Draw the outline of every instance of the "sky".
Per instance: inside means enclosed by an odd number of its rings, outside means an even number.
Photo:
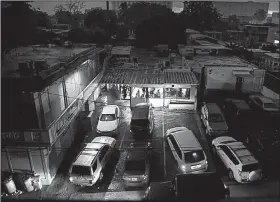
[[[47,13],[51,15],[54,14],[54,7],[57,5],[66,3],[66,0],[64,1],[35,1],[32,3],[31,3],[33,7],[38,8],[42,11]],[[85,8],[88,9],[95,7],[100,7],[104,9],[106,9],[106,1],[85,1]],[[269,8],[269,12],[270,14],[275,11],[278,11],[279,13],[279,2],[275,1],[276,2],[270,2]],[[176,1],[178,2],[173,2],[173,10],[174,12],[182,10],[183,5],[182,2],[180,2]]]

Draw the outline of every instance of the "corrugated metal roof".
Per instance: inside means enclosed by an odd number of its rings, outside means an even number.
[[[174,84],[198,84],[198,82],[195,76],[192,72],[184,71],[176,71],[172,72],[165,72],[164,78],[165,83]]]
[[[105,72],[100,82],[100,83],[115,84],[163,84],[167,83],[178,84],[199,84],[195,76],[192,72],[184,70],[167,70],[163,71],[159,68],[154,65],[138,65],[138,67],[124,68],[119,67],[117,68],[111,68]]]

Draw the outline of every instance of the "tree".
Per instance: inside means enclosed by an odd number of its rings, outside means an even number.
[[[199,2],[191,1],[193,2],[184,2],[184,9],[182,13],[181,12],[181,16],[183,20],[189,29],[190,28],[200,31],[212,30],[215,29],[215,25],[219,19],[220,19],[221,15],[215,7],[214,9],[212,2],[201,1]]]
[[[21,45],[28,45],[31,39],[30,35],[32,31],[36,26],[36,16],[29,2],[24,2],[18,1],[12,2],[1,2],[1,4],[2,32],[1,39],[2,37],[2,51],[5,51],[7,49],[14,48]]]
[[[34,10],[34,12],[36,20],[36,26],[39,27],[49,27],[51,25],[50,20],[48,14],[39,10]]]
[[[117,17],[114,11],[108,11],[100,9],[93,9],[87,14],[84,20],[84,24],[86,28],[90,29],[92,32],[93,33],[99,31],[97,32],[105,33],[105,32],[110,36],[116,34],[117,30]]]
[[[261,21],[265,20],[265,19],[267,16],[267,11],[266,13],[264,9],[260,9],[257,11],[256,12],[254,15],[255,19],[259,21]]]
[[[69,1],[65,4],[64,5],[62,4],[55,6],[54,11],[55,11],[55,15],[59,24],[69,24],[73,26],[71,27],[78,27],[79,23],[79,21],[83,19],[82,12],[83,7],[84,9],[84,1],[80,1],[77,0],[73,1]]]
[[[163,5],[152,3],[140,2],[136,2],[129,6],[125,3],[121,4],[120,7],[120,15],[126,25],[132,30],[136,30],[137,26],[142,22],[146,20],[155,16],[161,15],[168,16],[172,16],[173,13],[172,10]]]

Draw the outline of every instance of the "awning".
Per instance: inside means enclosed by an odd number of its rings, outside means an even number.
[[[242,70],[233,70],[233,75],[238,76],[251,76],[251,75],[250,71]]]

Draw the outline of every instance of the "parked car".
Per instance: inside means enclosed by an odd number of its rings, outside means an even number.
[[[248,183],[257,181],[262,179],[262,170],[258,161],[252,154],[244,145],[242,142],[237,142],[234,138],[226,136],[215,138],[212,142],[213,153],[217,155],[225,165],[229,172],[229,177],[235,180],[240,183]]]
[[[177,161],[178,167],[182,173],[197,173],[204,172],[208,169],[208,165],[207,158],[199,142],[195,136],[192,131],[185,127],[177,127],[167,130],[166,135],[166,139],[169,146],[176,161]]]
[[[206,172],[198,174],[182,174],[176,175],[172,181],[158,182],[156,183],[152,182],[146,191],[145,195],[147,200],[156,201],[212,201],[216,201],[220,199],[229,198],[230,194],[229,188],[216,173]]]
[[[246,143],[250,144],[256,149],[260,152],[270,153],[273,155],[274,155],[278,154],[280,151],[280,136],[276,134],[270,134],[262,132],[258,133],[253,133],[248,135],[246,141]]]
[[[120,115],[120,110],[118,106],[114,105],[106,105],[108,106],[104,106],[98,120],[97,129],[97,133],[102,135],[115,136],[119,133]]]
[[[263,112],[272,113],[279,113],[279,108],[271,98],[266,97],[262,95],[250,95],[248,101],[249,105],[253,108],[257,110],[259,110]]]
[[[206,129],[206,134],[212,136],[220,136],[228,132],[228,127],[223,114],[221,111],[220,107],[215,103],[204,103],[201,109],[201,118],[204,125]]]
[[[151,147],[151,143],[147,142],[140,142],[136,143],[131,143],[128,148],[128,153],[125,162],[125,166],[123,178],[124,182],[124,185],[126,189],[136,187],[148,187],[150,180],[150,162],[148,152],[148,151],[153,148]]]
[[[154,126],[154,119],[153,108],[151,104],[147,103],[139,103],[133,108],[132,112],[132,116],[130,126],[130,131],[132,135],[133,135],[135,139],[146,139],[151,137],[152,135],[153,130]]]
[[[103,170],[108,163],[111,157],[116,144],[116,139],[110,137],[104,136],[100,136],[93,139],[92,143],[87,143],[74,162],[70,167],[69,174],[70,175],[69,180],[73,183],[77,185],[86,186],[91,186],[99,182],[103,179]]]
[[[221,107],[226,120],[229,128],[229,133],[233,136],[238,139],[243,140],[248,133],[258,131],[262,128],[258,121],[255,117],[255,113],[254,112],[244,100],[234,99],[225,99],[224,102]]]

